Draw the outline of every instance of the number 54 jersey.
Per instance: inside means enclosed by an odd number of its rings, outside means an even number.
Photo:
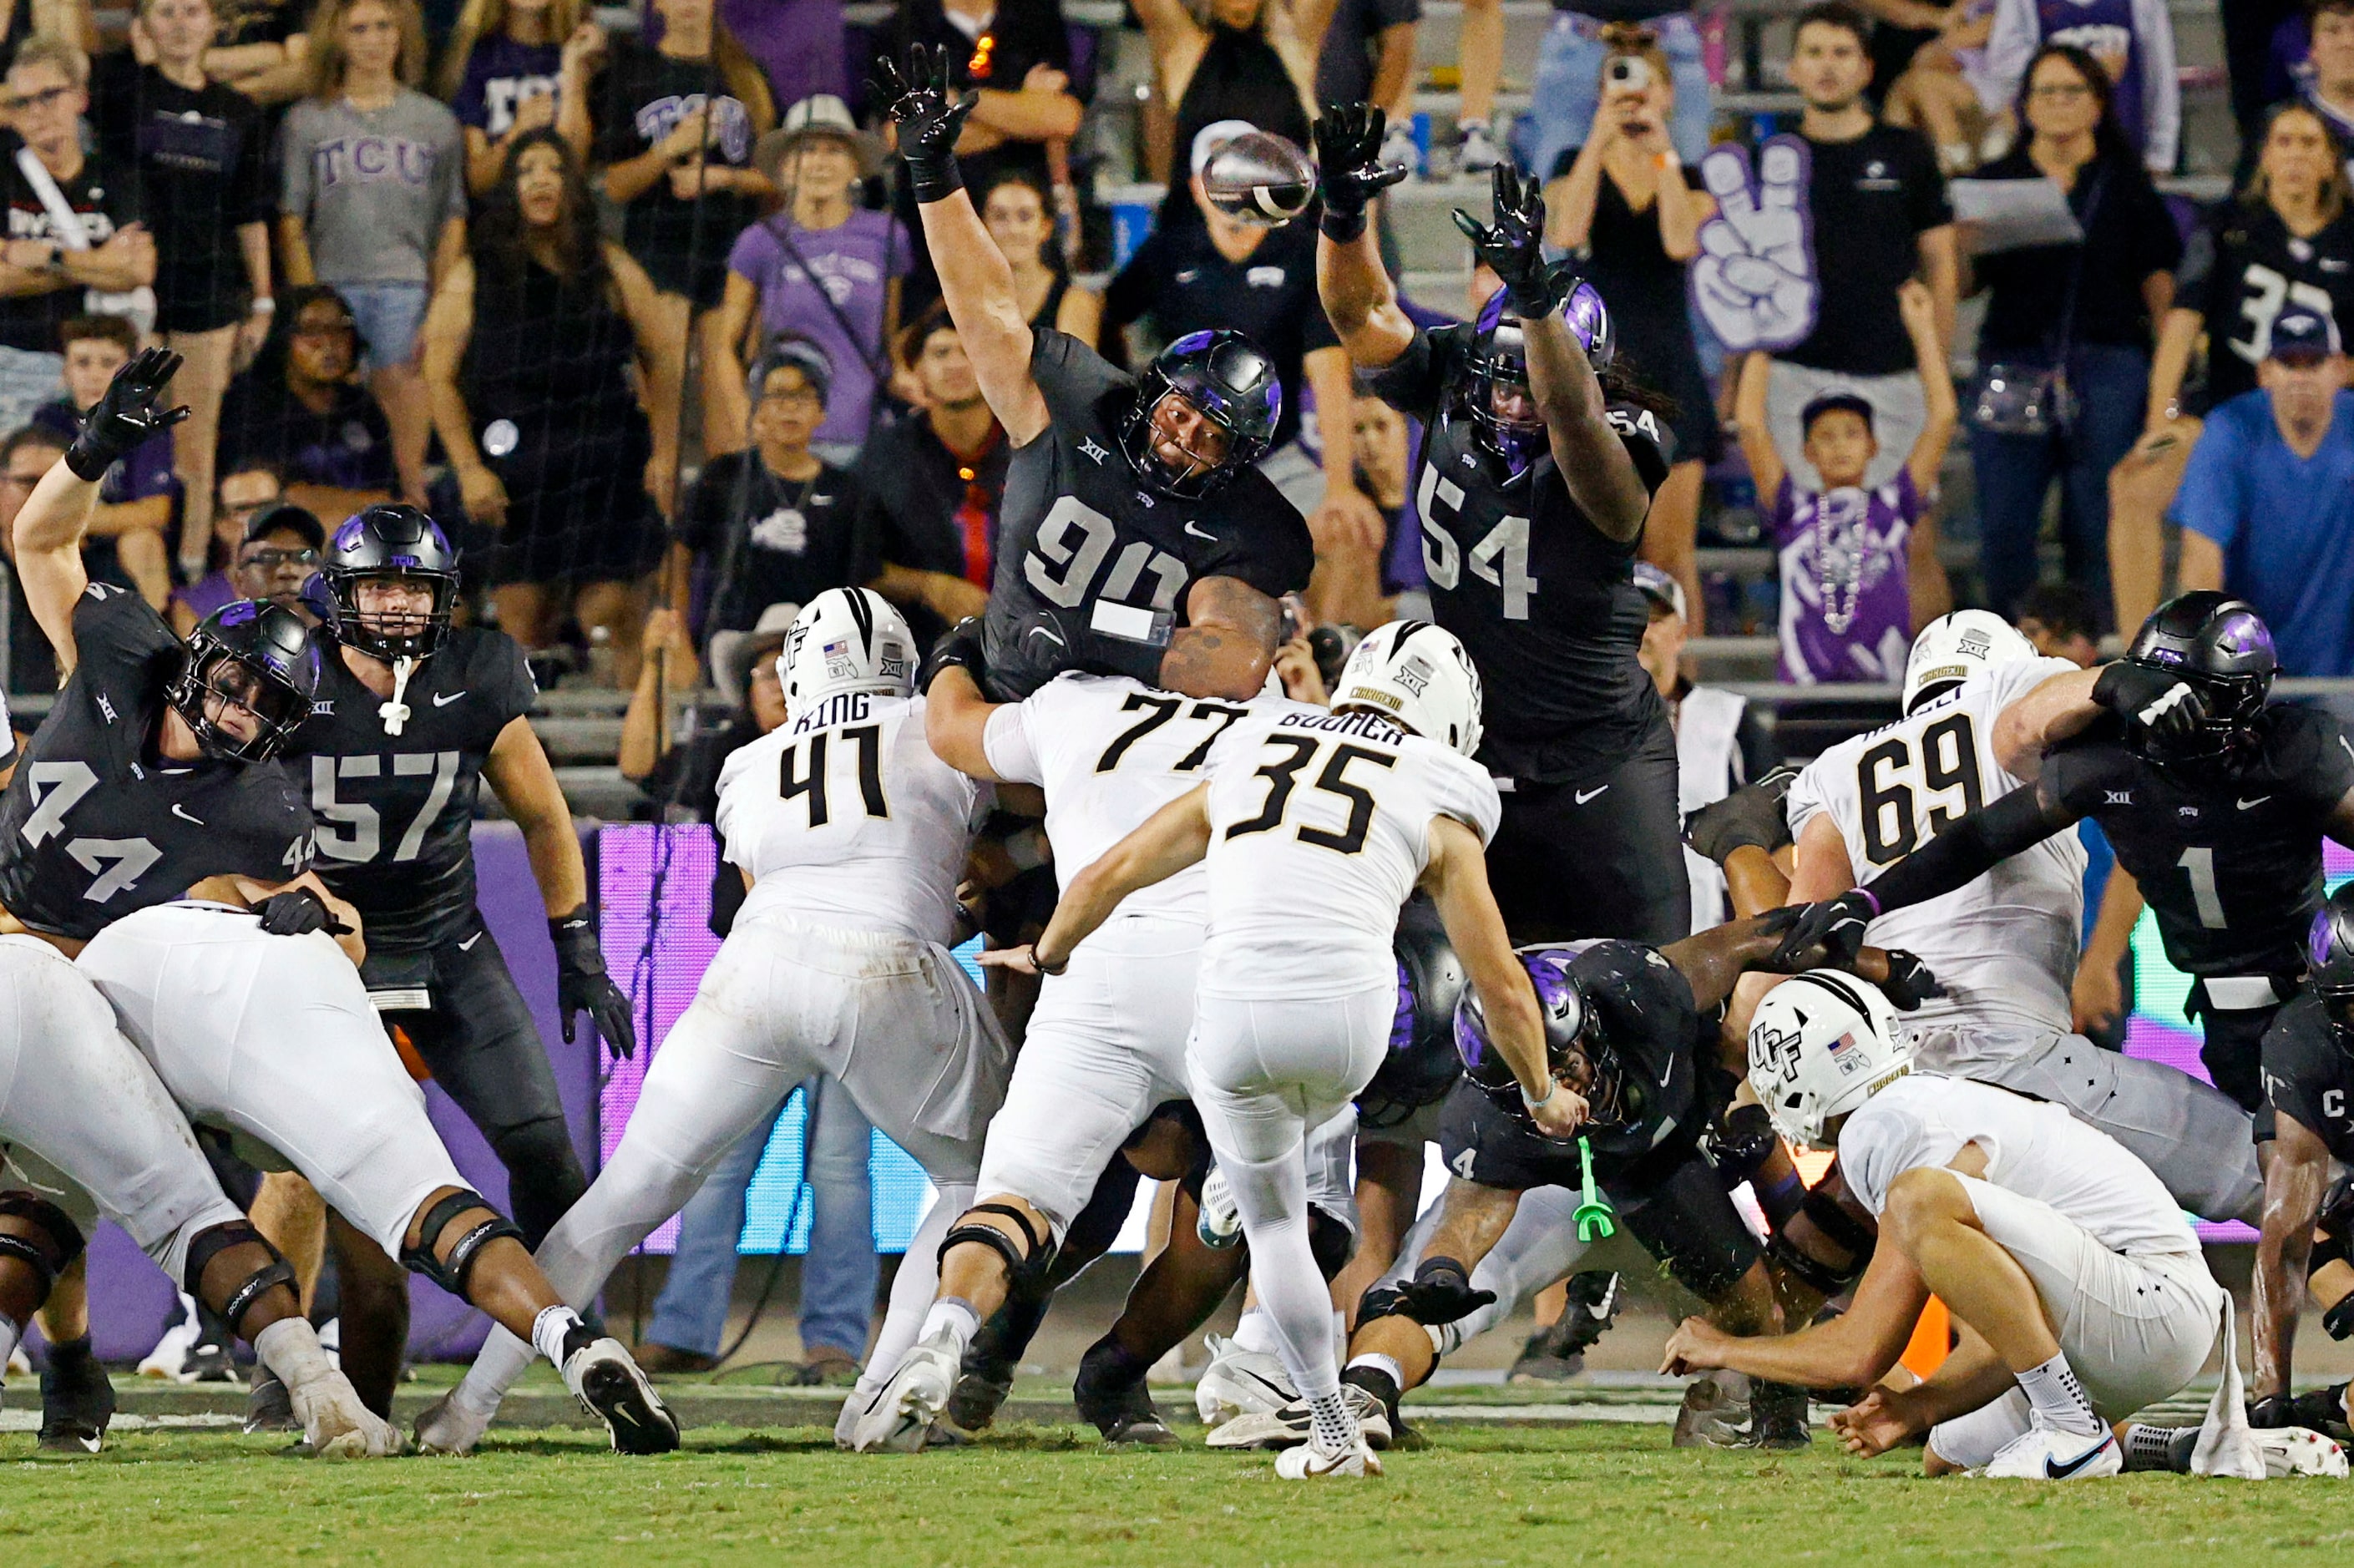
[[[2052,836],[1949,895],[1873,920],[1867,941],[1917,953],[1947,988],[1947,996],[1927,1001],[1906,1020],[1915,1027],[1967,1023],[2021,1051],[2071,1030],[2070,993],[2079,953],[2085,853],[2072,830]],[[1996,718],[2006,706],[2052,676],[2075,671],[2067,661],[2044,657],[1988,668],[1897,723],[1846,740],[1824,752],[1794,780],[1785,807],[1794,836],[1822,814],[1839,830],[1859,886],[1872,880],[1956,819],[2023,786],[1995,758],[1992,740]]]

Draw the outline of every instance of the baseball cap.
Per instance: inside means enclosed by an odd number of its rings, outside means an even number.
[[[1190,152],[1190,167],[1192,175],[1198,176],[1217,150],[1238,137],[1256,132],[1258,128],[1251,122],[1241,119],[1228,119],[1211,122],[1195,134]]]
[[[1638,561],[1633,567],[1633,578],[1636,585],[1650,601],[1672,610],[1680,619],[1687,619],[1686,599],[1682,585],[1671,575],[1653,563]]]
[[[2341,339],[2331,317],[2305,307],[2293,306],[2282,311],[2274,320],[2265,357],[2294,365],[2310,365],[2342,351]]]
[[[290,530],[297,534],[313,550],[323,549],[325,534],[323,524],[314,514],[303,507],[291,503],[281,502],[263,507],[248,521],[242,542],[251,543],[275,532]]]

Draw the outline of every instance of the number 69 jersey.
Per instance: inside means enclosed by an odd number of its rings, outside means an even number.
[[[1992,1033],[2007,1045],[2022,1051],[2071,1030],[2070,995],[2079,951],[2085,853],[2073,831],[2051,836],[1950,895],[1873,920],[1866,940],[1917,953],[1949,991],[1906,1017],[1915,1028],[1963,1023]],[[1860,886],[1871,881],[1955,820],[2022,786],[1995,758],[1991,741],[1996,719],[2006,706],[2051,677],[2075,670],[2067,661],[2043,657],[1992,666],[1890,726],[1848,739],[1821,754],[1792,784],[1786,809],[1794,836],[1822,813],[1838,828]]]
[[[1242,999],[1337,998],[1395,981],[1392,945],[1399,912],[1428,863],[1430,823],[1438,815],[1461,821],[1487,844],[1500,824],[1500,796],[1487,771],[1446,746],[1404,730],[1377,713],[1305,710],[1257,717],[1238,726],[1213,755],[1207,805],[1211,829],[1206,864],[1210,925],[1200,972],[1203,993]]]
[[[716,822],[726,859],[754,878],[736,928],[764,916],[779,916],[799,925],[884,933],[945,945],[957,924],[957,893],[973,833],[992,804],[991,791],[938,760],[925,739],[924,700],[846,693],[827,699],[730,756],[721,770]]]
[[[0,903],[28,928],[85,941],[126,914],[183,897],[193,884],[230,873],[273,884],[299,875],[309,863],[313,823],[293,774],[284,763],[160,762],[147,744],[164,708],[164,690],[186,659],[186,647],[136,593],[96,583],[75,604],[73,621],[79,662],[28,745],[0,805]]]

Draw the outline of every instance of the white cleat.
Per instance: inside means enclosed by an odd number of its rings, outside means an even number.
[[[414,1428],[415,1445],[421,1453],[455,1456],[470,1454],[484,1436],[495,1415],[495,1411],[479,1412],[459,1401],[454,1388],[420,1414]]]
[[[950,1395],[960,1369],[960,1355],[951,1334],[944,1328],[913,1346],[890,1379],[870,1399],[854,1425],[853,1446],[857,1452],[892,1451],[908,1453],[920,1452]]]
[[[645,1455],[673,1452],[680,1446],[680,1427],[645,1375],[618,1340],[601,1336],[568,1353],[562,1368],[566,1385],[587,1411],[599,1418],[608,1430],[614,1451],[627,1454]]]
[[[1246,1350],[1233,1340],[1212,1334],[1204,1337],[1212,1358],[1197,1381],[1194,1395],[1196,1411],[1205,1426],[1215,1428],[1242,1415],[1272,1414],[1294,1403],[1299,1397],[1277,1355]]]
[[[289,1390],[290,1399],[314,1456],[326,1460],[394,1457],[403,1451],[403,1439],[398,1430],[366,1408],[345,1375],[337,1370]]]
[[[2035,1426],[2000,1449],[1982,1470],[1972,1473],[1988,1478],[2051,1480],[2089,1479],[2116,1475],[2123,1470],[2122,1450],[2112,1431],[2105,1427],[2095,1436]]]
[[[2305,1476],[2346,1479],[2349,1472],[2348,1456],[2339,1444],[2321,1434],[2304,1427],[2258,1428],[2253,1433],[2265,1466],[2266,1479]]]
[[[1230,1249],[1242,1241],[1243,1228],[1235,1199],[1222,1170],[1214,1166],[1204,1183],[1197,1218],[1197,1236],[1205,1246],[1220,1251]]]
[[[1277,1477],[1290,1480],[1316,1479],[1334,1477],[1377,1478],[1384,1473],[1382,1461],[1361,1436],[1348,1449],[1337,1454],[1327,1452],[1311,1443],[1282,1451],[1274,1462]]]
[[[1279,1408],[1240,1414],[1211,1431],[1205,1441],[1209,1448],[1288,1449],[1308,1445],[1311,1440],[1312,1425],[1308,1404],[1297,1400]],[[1362,1441],[1373,1450],[1386,1450],[1395,1438],[1387,1411],[1374,1395],[1354,1384],[1342,1384],[1342,1392],[1358,1421]]]

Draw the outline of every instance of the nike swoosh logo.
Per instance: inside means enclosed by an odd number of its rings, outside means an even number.
[[[2047,1457],[2044,1468],[2047,1478],[2064,1479],[2073,1476],[2102,1455],[2115,1440],[2113,1433],[2105,1433],[2101,1441],[2064,1464],[2059,1463],[2052,1457]]]
[[[1030,628],[1030,634],[1046,638],[1058,646],[1067,646],[1066,641],[1054,631],[1042,627]]]
[[[1245,1368],[1229,1369],[1257,1384],[1270,1393],[1287,1401],[1296,1398],[1294,1392],[1274,1383],[1262,1375]]]
[[[1590,790],[1575,791],[1575,804],[1582,806],[1606,790],[1610,786],[1606,784]]]
[[[433,705],[438,709],[467,694],[467,691],[462,689],[458,692],[445,694],[436,694],[432,699]]]
[[[194,825],[204,826],[204,822],[188,812],[178,803],[175,801],[169,809],[172,814]]]
[[[481,939],[482,933],[479,932],[457,944],[460,951],[469,951]]]
[[[1183,525],[1183,532],[1195,537],[1211,542],[1215,542],[1214,535],[1198,528],[1193,522],[1189,520]]]
[[[2236,803],[2239,810],[2250,810],[2269,800],[2272,797],[2268,795],[2258,797],[2253,800],[2243,799],[2237,800]]]

